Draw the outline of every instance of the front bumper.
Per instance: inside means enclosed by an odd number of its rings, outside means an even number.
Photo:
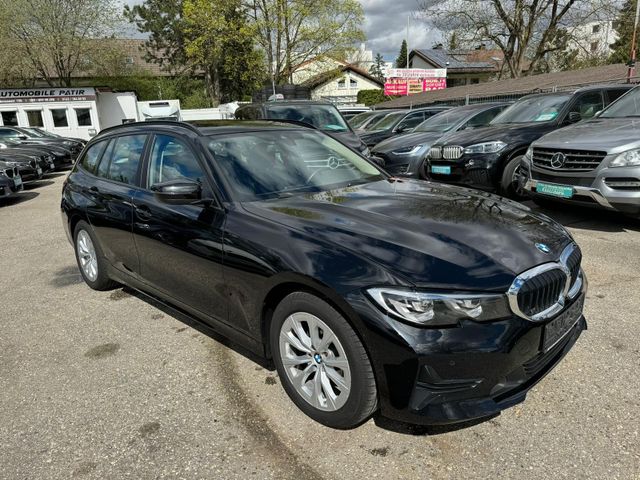
[[[428,158],[426,162],[426,174],[428,178],[436,181],[466,186],[489,191],[495,191],[498,187],[502,172],[500,167],[501,163],[501,152],[492,154],[463,154],[462,157],[456,160],[434,159]],[[450,174],[434,173],[431,168],[435,166],[438,167],[450,167]]]
[[[423,152],[413,155],[396,155],[391,152],[379,152],[373,151],[372,155],[382,159],[384,163],[383,168],[389,173],[395,176],[398,176],[412,178],[421,178],[421,170],[426,157]]]
[[[578,172],[574,173],[558,172],[534,167],[524,164],[525,191],[531,196],[572,204],[595,207],[635,215],[640,215],[640,167],[617,167],[613,168],[601,167],[592,172]],[[537,192],[539,183],[571,187],[572,191],[572,198],[563,198]]]
[[[461,422],[494,414],[523,401],[528,391],[549,372],[570,350],[587,325],[583,315],[547,353],[542,351],[543,332],[546,324],[554,320],[537,323],[515,316],[489,323],[466,321],[455,327],[421,328],[402,323],[384,314],[362,293],[354,293],[348,299],[365,326],[363,334],[364,342],[372,360],[378,386],[381,413],[386,417],[413,424],[436,424]]]

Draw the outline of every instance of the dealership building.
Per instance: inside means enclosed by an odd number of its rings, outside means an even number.
[[[22,89],[0,89],[0,126],[40,127],[63,136],[89,139],[102,129],[129,121],[134,121],[138,118],[136,93],[130,92],[115,92],[105,88],[82,87],[66,88],[41,87]]]

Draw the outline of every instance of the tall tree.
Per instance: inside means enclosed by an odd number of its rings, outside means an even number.
[[[369,72],[371,75],[381,81],[384,81],[384,75],[383,70],[385,66],[385,62],[383,56],[378,52],[375,57],[373,65],[371,65]]]
[[[125,18],[135,25],[140,32],[148,34],[148,38],[145,41],[145,59],[150,62],[158,64],[164,70],[175,75],[184,73],[188,63],[186,58],[185,45],[186,40],[184,30],[183,15],[183,0],[145,0],[143,4],[132,6],[125,6],[124,11]]]
[[[119,20],[115,3],[111,0],[0,0],[0,16],[5,23],[5,40],[9,39],[14,47],[13,54],[27,60],[34,71],[50,85],[71,86],[73,77],[96,49],[100,47],[97,40],[113,33]]]
[[[611,45],[612,51],[610,58],[611,63],[627,63],[631,60],[631,46],[632,42],[636,8],[637,6],[637,0],[626,0],[621,9],[615,23],[618,39]],[[636,40],[636,52],[638,52],[640,47],[640,34]]]
[[[403,39],[401,46],[398,57],[396,58],[395,65],[396,68],[406,68],[407,66],[407,57],[408,53],[407,50],[407,41]]]
[[[185,55],[194,68],[203,70],[209,95],[214,103],[240,98],[258,87],[263,79],[261,74],[263,70],[261,54],[253,48],[253,31],[248,23],[245,9],[239,0],[184,0],[183,11],[183,19],[185,31]]]
[[[267,66],[275,83],[292,82],[293,74],[297,66],[313,58],[331,57],[345,60],[354,43],[365,39],[362,27],[364,16],[362,7],[357,0],[246,0],[257,35],[258,43],[265,53]]]
[[[504,55],[503,67],[510,77],[520,77],[525,70],[529,73],[538,71],[548,55],[566,48],[566,24],[578,25],[594,19],[611,11],[615,2],[607,0],[441,0],[423,0],[422,11],[435,27],[445,31],[456,31],[460,33],[459,43],[474,44],[486,42],[496,46]]]

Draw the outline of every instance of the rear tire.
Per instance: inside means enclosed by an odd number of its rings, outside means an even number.
[[[292,401],[310,418],[329,427],[340,429],[354,428],[369,418],[377,408],[377,391],[374,375],[369,358],[358,336],[342,315],[326,302],[311,294],[304,292],[295,292],[285,297],[275,309],[270,329],[270,344],[273,359],[284,389]]]
[[[510,160],[505,167],[502,177],[500,186],[502,195],[515,200],[522,200],[526,198],[524,187],[519,178],[519,173],[521,170],[521,162],[524,157],[523,155],[518,155]]]
[[[84,221],[79,221],[74,230],[74,248],[77,262],[80,273],[86,284],[92,289],[102,291],[115,288],[119,285],[109,278],[107,271],[107,264],[102,251],[89,224]]]

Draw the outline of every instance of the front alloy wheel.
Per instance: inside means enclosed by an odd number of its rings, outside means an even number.
[[[293,402],[309,417],[327,426],[344,429],[359,425],[372,415],[377,406],[377,389],[370,360],[359,337],[344,317],[325,301],[307,292],[294,292],[285,297],[273,311],[269,337],[272,356],[284,389]]]
[[[298,394],[311,405],[318,409],[326,411],[337,411],[347,402],[351,386],[351,372],[344,348],[332,330],[319,318],[309,313],[303,312],[297,312],[288,316],[282,326],[280,333],[280,356],[288,378]]]

